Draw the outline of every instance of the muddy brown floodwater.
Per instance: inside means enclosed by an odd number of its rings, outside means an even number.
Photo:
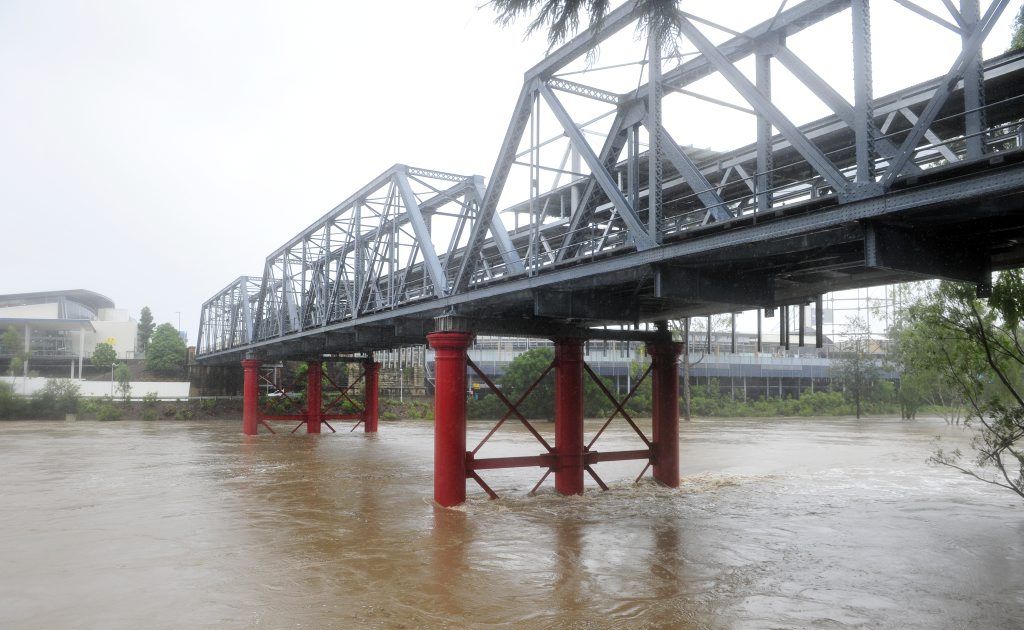
[[[447,511],[431,504],[432,428],[425,422],[382,422],[379,436],[352,433],[243,437],[238,422],[0,423],[0,628],[368,628],[470,627],[593,628],[1024,628],[1024,505],[1008,493],[924,463],[939,435],[947,447],[966,444],[964,434],[938,420],[705,420],[682,425],[683,487],[677,491],[632,481],[642,465],[635,461],[597,466],[611,491],[589,486],[584,497],[555,497],[549,479],[539,497],[525,497],[540,470],[487,471],[486,479],[504,498],[490,502],[475,485],[465,508]],[[540,451],[525,432],[506,425],[479,455],[535,454]],[[621,425],[600,439],[601,451],[637,448],[629,429]],[[475,444],[488,426],[472,425],[470,443]]]

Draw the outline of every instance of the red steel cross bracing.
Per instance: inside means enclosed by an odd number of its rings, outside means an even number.
[[[545,368],[534,382],[528,387],[514,404],[510,402],[500,389],[494,384],[472,360],[467,357],[467,364],[485,383],[488,387],[509,409],[506,413],[471,452],[474,456],[496,431],[500,428],[510,415],[514,415],[545,448],[550,454],[554,449],[549,444],[518,410],[518,406],[531,394],[544,378],[556,366],[554,361]]]
[[[363,380],[366,374],[365,369],[363,369],[353,382],[343,389],[326,373],[324,373],[329,382],[339,393],[339,394],[325,410],[325,412],[330,410],[344,400],[346,400],[360,412],[355,425],[351,428],[349,432],[353,432],[363,421],[362,413],[365,407],[350,397],[347,393],[350,391]],[[341,419],[352,419],[350,414],[337,414],[342,417]],[[335,430],[328,424],[329,428],[333,431]]]
[[[615,409],[586,447],[587,452],[591,449],[595,443],[616,416],[620,413],[649,449],[652,445],[651,442],[644,434],[625,410],[625,406],[651,372],[653,366],[649,365],[641,377],[636,382],[621,403],[617,400],[600,379],[587,364],[583,364],[585,371],[615,407]]]
[[[361,411],[363,406],[348,396],[348,392],[352,390],[364,377],[366,371],[361,371],[355,380],[343,389],[332,379],[328,373],[323,372],[328,381],[340,394],[324,409],[325,413],[329,411],[345,399],[357,409]]]
[[[535,390],[546,376],[557,367],[557,361],[551,362],[513,403],[468,356],[465,363],[507,407],[507,411],[489,431],[472,451],[466,452],[465,470],[466,477],[473,480],[493,499],[499,498],[476,471],[521,467],[539,467],[544,469],[544,474],[528,494],[533,495],[558,465],[559,456],[556,451],[521,413],[518,408]],[[625,409],[626,404],[650,375],[652,370],[650,365],[621,401],[617,400],[590,367],[585,362],[582,366],[613,405],[615,409],[588,445],[583,448],[583,470],[590,475],[602,490],[608,490],[608,486],[600,479],[592,465],[604,461],[647,460],[647,467],[651,465],[651,443]],[[546,450],[545,454],[476,459],[475,455],[507,420],[514,415]],[[646,448],[640,450],[608,452],[594,452],[591,448],[616,415],[621,415],[643,441]]]

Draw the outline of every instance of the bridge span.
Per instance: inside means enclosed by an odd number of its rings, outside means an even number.
[[[971,281],[983,297],[991,288],[991,271],[1024,265],[1024,53],[1011,53],[982,61],[980,47],[1009,1],[993,0],[982,13],[977,0],[963,0],[946,19],[907,1],[908,14],[956,33],[962,44],[946,74],[881,97],[872,94],[871,19],[868,0],[805,0],[740,33],[686,13],[680,15],[679,43],[690,51],[668,69],[656,37],[647,40],[642,74],[625,83],[580,63],[587,51],[643,19],[635,1],[613,10],[601,25],[577,36],[528,71],[490,178],[395,164],[268,256],[260,276],[240,276],[203,304],[196,360],[209,364],[242,362],[246,370],[245,432],[253,433],[271,417],[256,406],[258,366],[265,359],[310,361],[306,410],[294,416],[313,433],[335,413],[344,391],[325,407],[321,398],[321,361],[362,361],[367,397],[356,417],[376,431],[375,351],[428,341],[437,351],[435,434],[435,498],[445,506],[464,501],[467,478],[491,493],[478,471],[507,466],[538,466],[563,494],[582,493],[585,471],[604,487],[593,466],[612,459],[646,460],[659,482],[678,485],[678,344],[664,323],[673,318],[785,306],[819,304],[823,292],[925,278]],[[508,399],[509,416],[526,425],[544,450],[544,455],[482,460],[466,449],[465,408],[466,350],[475,333],[538,336],[555,340],[556,403],[555,444],[549,444]],[[616,412],[635,428],[641,449],[603,454],[582,440],[582,382],[590,373],[579,352],[582,339],[637,340],[648,344],[655,399],[652,437],[645,436],[609,391]],[[696,99],[749,115],[753,142],[724,152],[680,145],[669,121]],[[791,39],[831,18],[849,19],[852,47],[819,52],[853,60],[853,103],[788,45]],[[783,69],[833,112],[828,117],[798,126],[772,96],[772,68]],[[724,80],[742,101],[730,102],[703,93],[706,79]],[[752,57],[755,77],[751,80],[738,64]],[[657,322],[656,331],[637,330],[638,322]],[[714,30],[731,35],[713,44]]]

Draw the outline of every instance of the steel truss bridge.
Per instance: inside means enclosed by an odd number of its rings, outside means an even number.
[[[528,71],[490,179],[395,164],[267,257],[261,277],[240,277],[203,304],[196,358],[208,364],[241,361],[244,370],[243,431],[252,436],[274,419],[295,422],[316,434],[329,419],[357,419],[368,433],[377,430],[377,350],[428,342],[435,351],[434,498],[443,507],[464,502],[468,478],[496,497],[480,473],[496,468],[535,467],[543,471],[535,489],[553,472],[556,492],[582,494],[585,472],[607,490],[593,466],[604,461],[642,460],[661,484],[679,486],[679,357],[683,344],[673,341],[666,319],[799,304],[799,310],[825,292],[935,276],[973,282],[982,296],[991,289],[991,271],[1024,264],[1024,54],[1007,54],[983,62],[980,48],[1010,0],[992,0],[982,13],[978,0],[942,1],[949,15],[941,16],[909,0],[892,2],[958,37],[961,45],[945,75],[877,98],[873,93],[869,0],[805,0],[740,33],[688,13],[679,13],[676,65],[664,69],[663,37],[648,37],[640,77],[613,84],[605,72],[631,64],[574,70],[594,45],[609,42],[643,18],[635,1],[627,2]],[[516,401],[508,399],[466,355],[475,333],[543,336],[555,341],[555,359]],[[692,110],[674,105],[683,97],[752,117],[753,142],[722,153],[683,146],[669,130]],[[651,362],[625,398],[619,401],[583,360],[583,339],[644,340]],[[835,43],[822,56],[849,54],[853,68],[852,103],[793,49],[801,34],[834,19],[849,19],[851,51]],[[307,360],[304,408],[269,413],[259,408],[259,368],[265,359]],[[475,448],[467,451],[466,370],[474,370],[509,410]],[[781,66],[832,112],[809,124],[794,124],[785,94],[772,93],[773,70]],[[511,417],[522,423],[544,451],[539,455],[480,457],[487,439]],[[553,445],[519,411],[520,402],[549,374],[555,377]],[[589,376],[616,409],[588,443],[584,440],[583,386]],[[321,369],[324,360],[362,362],[363,398],[361,404]],[[641,441],[637,450],[602,452],[594,445],[616,415],[628,423]],[[652,395],[651,436],[646,435],[625,410],[629,399],[649,375]],[[707,79],[726,83],[741,102],[707,93]],[[788,307],[780,312],[780,338],[789,341]],[[656,331],[637,330],[638,322],[656,322]],[[708,32],[728,35],[714,43]]]
[[[642,338],[627,325],[687,316],[810,303],[823,292],[929,277],[972,281],[983,295],[990,285],[990,271],[1024,264],[1024,149],[1024,54],[1006,54],[982,62],[981,46],[1010,0],[993,0],[982,13],[977,0],[944,1],[950,15],[938,15],[907,0],[897,0],[910,16],[959,35],[962,46],[945,75],[878,98],[872,92],[871,24],[867,0],[805,0],[740,33],[683,12],[678,42],[692,51],[672,68],[646,62],[645,82],[623,92],[600,86],[600,72],[563,72],[594,47],[642,19],[634,1],[611,11],[601,25],[577,36],[528,71],[490,179],[396,164],[267,256],[261,276],[239,277],[203,304],[196,359],[210,364],[235,362],[247,355],[271,358],[304,358],[317,354],[366,352],[423,342],[438,316],[453,315],[477,332],[555,336]],[[756,141],[724,153],[682,146],[667,127],[674,105],[669,96],[702,99],[751,116]],[[854,80],[852,103],[789,47],[786,40],[841,14],[849,16],[852,47],[819,52],[852,59]],[[772,69],[780,65],[832,111],[832,115],[798,127],[772,99]],[[700,94],[699,85],[710,76],[726,82],[743,99],[738,104]],[[644,59],[663,59],[656,37],[648,39]],[[753,80],[736,64],[753,57]],[[717,44],[710,37],[722,32],[730,36]],[[594,75],[593,85],[576,81]]]

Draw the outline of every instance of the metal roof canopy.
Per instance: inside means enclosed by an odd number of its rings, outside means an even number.
[[[21,304],[5,304],[9,302],[17,302],[25,300],[35,300],[51,298],[67,298],[96,310],[103,308],[115,308],[115,303],[109,298],[94,291],[80,289],[72,290],[35,292],[0,295],[0,308],[7,306],[14,306],[40,302],[21,302]]]

